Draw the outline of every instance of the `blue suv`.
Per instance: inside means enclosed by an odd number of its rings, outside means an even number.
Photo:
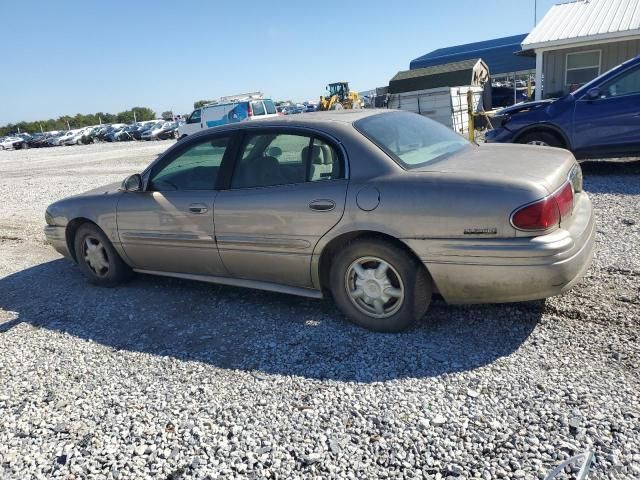
[[[492,121],[495,128],[487,132],[485,142],[521,143],[559,147],[571,150],[577,158],[592,158],[640,156],[640,55],[608,71],[570,94],[560,98],[520,104],[500,110]]]

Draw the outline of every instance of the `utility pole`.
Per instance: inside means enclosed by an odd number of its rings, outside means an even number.
[[[136,114],[134,109],[133,111],[134,119],[134,123],[137,123]]]
[[[534,0],[534,28],[537,24],[537,0]]]

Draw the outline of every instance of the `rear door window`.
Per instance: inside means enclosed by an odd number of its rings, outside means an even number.
[[[262,101],[254,101],[252,102],[251,103],[252,111],[254,116],[258,116],[265,115],[265,109],[264,105]]]
[[[341,161],[335,149],[326,142],[318,138],[314,138],[312,146],[310,150],[309,169],[308,181],[313,181],[334,180],[344,178],[344,174]]]
[[[269,114],[276,114],[277,112],[276,108],[272,100],[265,100],[264,103],[266,109],[266,113]]]
[[[258,134],[247,137],[242,148],[241,161],[236,165],[231,184],[231,188],[250,188],[289,184],[302,183],[306,181],[308,152],[311,144],[311,138],[305,135],[285,134]]]

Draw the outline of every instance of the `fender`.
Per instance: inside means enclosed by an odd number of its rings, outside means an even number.
[[[558,126],[554,124],[545,122],[540,122],[525,127],[518,131],[518,132],[514,138],[514,142],[512,143],[517,143],[520,138],[527,133],[532,131],[539,130],[548,130],[552,131],[560,136],[569,151],[572,149],[572,145],[568,137],[562,129]]]

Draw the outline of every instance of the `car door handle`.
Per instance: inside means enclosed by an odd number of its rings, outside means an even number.
[[[330,211],[334,209],[336,204],[333,200],[327,199],[318,199],[310,202],[309,204],[309,208],[316,211]]]
[[[207,212],[208,211],[208,207],[206,205],[202,204],[191,204],[189,207],[189,212],[195,214],[202,214]]]

